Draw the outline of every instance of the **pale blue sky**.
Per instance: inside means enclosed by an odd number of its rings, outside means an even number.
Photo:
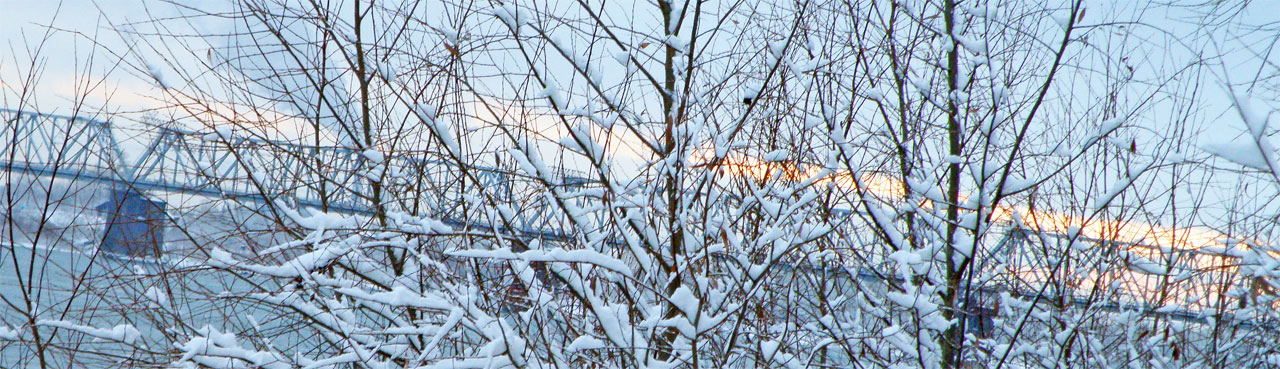
[[[55,1],[31,0],[0,0],[0,62],[0,77],[11,89],[18,72],[28,70],[29,57],[26,49],[45,36],[49,24],[64,31],[55,31],[42,52],[43,71],[38,95],[42,108],[67,109],[69,96],[78,95],[72,76],[82,74],[83,66],[77,66],[76,59],[83,59],[93,47],[88,38],[95,38],[102,46],[117,51],[123,50],[125,44],[111,28],[113,23],[117,25],[168,9],[168,5],[153,2],[153,6],[145,7],[140,0],[77,0]],[[1225,51],[1234,58],[1211,70],[1215,75],[1205,78],[1219,86],[1206,86],[1206,98],[1213,98],[1223,90],[1221,83],[1250,81],[1259,73],[1261,55],[1271,50],[1280,34],[1280,0],[1254,1],[1239,20],[1252,25],[1270,24],[1277,31],[1271,34],[1247,34],[1244,27],[1218,27],[1209,32],[1191,25],[1200,20],[1195,13],[1179,10],[1164,10],[1137,12],[1123,2],[1112,4],[1118,11],[1133,13],[1133,17],[1173,32],[1185,45],[1209,53]],[[115,70],[107,85],[95,89],[88,101],[93,106],[103,105],[109,99],[113,110],[138,107],[149,103],[137,95],[154,87],[129,71]],[[1158,51],[1174,62],[1193,56],[1186,46],[1157,44]],[[1154,66],[1165,64],[1158,55],[1143,55],[1144,63]],[[1260,103],[1280,107],[1271,96],[1260,96]],[[98,53],[97,64],[108,64],[112,56]],[[1280,64],[1280,50],[1270,55],[1271,63]],[[1230,130],[1209,130],[1215,140]],[[102,76],[106,67],[96,66],[91,75]],[[1227,105],[1218,105],[1217,114],[1225,113]],[[1280,81],[1271,80],[1270,87],[1274,90]],[[65,31],[79,32],[84,36],[74,36]],[[1265,91],[1254,89],[1258,95],[1265,95]],[[5,98],[12,98],[11,91],[6,91]],[[1262,68],[1264,77],[1269,68]]]
[[[1183,64],[1198,52],[1208,54],[1226,53],[1226,57],[1207,70],[1201,88],[1198,136],[1199,143],[1230,141],[1241,136],[1245,129],[1225,98],[1227,80],[1237,84],[1253,80],[1255,76],[1273,77],[1252,89],[1257,105],[1265,109],[1280,109],[1280,81],[1275,77],[1280,60],[1280,43],[1280,0],[1254,1],[1237,20],[1244,24],[1196,27],[1201,20],[1196,13],[1182,9],[1134,10],[1130,2],[1098,3],[1091,12],[1106,13],[1095,8],[1114,7],[1113,11],[1162,29],[1148,28],[1153,43],[1134,48],[1146,54],[1133,56],[1137,65],[1157,71]],[[171,6],[163,4],[148,8],[139,0],[70,0],[64,1],[0,0],[0,77],[4,91],[0,92],[0,106],[14,108],[15,89],[23,73],[29,71],[29,50],[44,37],[50,24],[63,31],[52,32],[42,51],[40,82],[35,93],[39,111],[69,114],[73,97],[83,95],[85,80],[76,77],[85,75],[84,59],[95,49],[90,39],[96,39],[100,46],[93,67],[89,69],[90,80],[102,79],[117,57],[102,50],[121,53],[127,44],[110,26],[126,23],[130,19],[145,19],[150,11],[163,11]],[[85,100],[89,111],[100,109],[115,112],[159,105],[145,97],[155,93],[156,87],[136,70],[118,69],[111,72],[103,84],[95,85]],[[1160,140],[1157,136],[1143,137],[1143,132],[1160,131],[1169,110],[1157,106],[1131,121],[1131,125],[1146,128],[1124,131],[1138,140]],[[1247,32],[1252,26],[1269,26],[1274,32]],[[1273,130],[1280,117],[1272,113]],[[1263,66],[1264,59],[1273,64]]]

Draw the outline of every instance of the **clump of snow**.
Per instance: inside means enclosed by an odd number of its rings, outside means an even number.
[[[1224,142],[1222,143],[1211,143],[1203,145],[1202,149],[1211,154],[1229,161],[1236,164],[1250,168],[1261,170],[1271,170],[1263,153],[1259,150],[1258,146],[1250,142]]]
[[[528,17],[524,15],[517,5],[505,4],[491,9],[492,14],[499,19],[514,31],[518,31],[521,26],[528,23]]]
[[[1163,264],[1131,253],[1121,252],[1120,254],[1122,258],[1126,260],[1130,269],[1137,272],[1146,274],[1163,276],[1169,274],[1169,267]]]
[[[393,67],[388,64],[384,63],[377,64],[377,71],[380,77],[385,80],[389,82],[395,82],[397,79],[397,73]]]
[[[152,307],[163,307],[167,306],[169,302],[169,298],[168,294],[161,290],[154,287],[150,287],[145,291],[144,296],[151,301]]]
[[[546,98],[550,99],[556,109],[564,109],[567,105],[567,101],[561,92],[557,83],[551,79],[547,79],[544,84],[544,88],[534,93],[534,96],[540,98]]]
[[[764,155],[763,160],[769,162],[780,162],[787,161],[790,155],[789,151],[784,149],[780,149],[769,152]]]
[[[780,59],[784,54],[788,43],[784,40],[780,41],[768,42],[768,48],[770,52],[775,59]]]
[[[111,328],[99,328],[90,326],[78,325],[70,322],[59,320],[40,320],[36,324],[40,326],[46,326],[70,330],[82,333],[100,339],[116,341],[131,345],[141,336],[141,332],[132,325],[128,324],[123,324],[117,325]]]
[[[966,50],[976,55],[985,55],[987,51],[987,44],[985,40],[980,38],[975,38],[965,37],[958,34],[953,34],[953,39],[958,43]]]
[[[197,334],[185,342],[174,346],[184,354],[174,364],[197,364],[202,367],[221,368],[241,368],[248,367],[270,369],[297,368],[282,356],[266,351],[258,351],[241,348],[234,334],[221,332],[207,325],[197,330]]]
[[[277,202],[277,206],[281,209],[283,213],[300,226],[308,229],[320,231],[329,230],[353,228],[356,226],[356,220],[351,217],[337,213],[316,211],[312,211],[310,215],[305,216],[283,203]]]
[[[613,54],[613,59],[621,65],[626,66],[630,64],[631,56],[629,52],[623,51],[619,51]]]
[[[362,156],[371,161],[377,163],[381,163],[385,161],[385,155],[377,150],[371,148],[362,152]]]
[[[158,88],[167,89],[171,87],[167,82],[160,68],[155,65],[156,64],[147,63],[145,64],[148,74],[156,84]]]
[[[687,42],[674,35],[669,35],[664,39],[664,43],[680,53],[687,53]]]
[[[335,291],[356,299],[377,302],[385,305],[396,306],[405,306],[425,309],[450,310],[454,307],[441,297],[431,294],[412,291],[402,286],[394,286],[390,292],[378,292],[370,293],[358,288],[342,288]]]
[[[1232,101],[1248,130],[1249,138],[1228,142],[1207,144],[1202,147],[1206,152],[1246,167],[1271,172],[1280,180],[1280,167],[1276,167],[1275,148],[1266,135],[1269,113],[1263,113],[1253,107],[1246,95],[1237,91],[1230,94]]]
[[[333,245],[327,245],[316,250],[300,255],[277,266],[253,264],[236,260],[232,254],[219,248],[212,249],[209,253],[210,258],[205,262],[210,266],[218,268],[236,268],[246,270],[265,275],[284,278],[292,278],[307,275],[320,268],[329,265],[350,251],[348,247],[337,247]]]
[[[1116,117],[1102,121],[1097,127],[1096,134],[1097,138],[1098,137],[1106,136],[1120,127],[1125,121],[1122,117]]]
[[[914,309],[921,316],[926,316],[938,311],[938,305],[928,300],[926,296],[915,295],[907,293],[890,292],[885,295],[892,302],[901,306]]]
[[[428,124],[432,124],[436,119],[438,108],[430,104],[421,103],[423,104],[415,104],[412,108],[414,113],[421,119],[427,122]]]
[[[568,250],[561,248],[555,248],[547,250],[531,250],[516,254],[505,248],[491,250],[462,250],[447,252],[447,255],[463,257],[484,258],[516,260],[582,263],[595,265],[628,276],[633,276],[632,269],[619,259],[591,250]]]
[[[21,331],[11,328],[7,326],[0,326],[0,340],[19,340],[21,337]]]
[[[580,336],[574,340],[564,349],[566,353],[572,353],[580,351],[598,349],[606,347],[605,342],[595,337],[589,336]]]
[[[1247,95],[1239,91],[1232,91],[1231,96],[1233,105],[1235,106],[1237,111],[1248,128],[1250,134],[1256,138],[1261,138],[1265,133],[1268,123],[1269,113],[1265,113],[1260,110],[1255,108]]]
[[[863,90],[863,95],[867,98],[872,100],[879,101],[883,99],[883,93],[877,88],[873,88],[875,87]]]
[[[1071,10],[1068,10],[1064,13],[1060,12],[1056,12],[1050,15],[1051,19],[1064,30],[1068,28],[1071,24],[1071,19],[1073,15]]]

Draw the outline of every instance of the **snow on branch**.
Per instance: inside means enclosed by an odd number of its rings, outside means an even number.
[[[130,345],[134,344],[141,336],[141,332],[130,324],[123,324],[117,325],[111,328],[99,328],[91,326],[81,325],[61,320],[39,320],[35,325],[65,329],[82,333],[99,339],[115,341],[121,342]]]
[[[515,253],[506,248],[491,250],[478,250],[474,249],[450,251],[445,254],[462,257],[499,259],[506,260],[520,260],[530,262],[536,261],[578,263],[589,264],[613,271],[628,277],[634,277],[633,271],[622,261],[602,253],[591,250],[568,250],[561,248],[553,248],[546,250],[531,250],[519,253]]]

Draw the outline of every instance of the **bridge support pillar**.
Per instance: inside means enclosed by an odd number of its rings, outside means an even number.
[[[164,231],[167,220],[165,212],[166,202],[149,199],[143,194],[130,188],[116,187],[111,190],[109,199],[95,208],[103,214],[106,221],[102,242],[99,246],[99,250],[114,255],[132,257],[157,257],[161,254],[164,241]]]

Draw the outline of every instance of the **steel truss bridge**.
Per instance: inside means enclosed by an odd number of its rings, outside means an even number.
[[[524,237],[557,240],[573,239],[573,232],[561,211],[553,211],[551,200],[530,191],[530,179],[502,169],[481,167],[469,168],[470,176],[464,176],[457,167],[440,159],[402,155],[381,157],[339,147],[312,146],[167,127],[149,127],[152,137],[136,160],[127,163],[110,121],[0,108],[0,121],[5,122],[0,139],[0,168],[10,173],[58,178],[78,182],[93,182],[140,191],[158,191],[195,195],[261,205],[283,202],[292,206],[371,216],[375,201],[368,176],[386,172],[389,181],[417,189],[412,195],[389,195],[380,200],[400,211],[414,210],[456,227],[499,231]],[[1048,270],[1048,256],[1022,251],[1028,243],[1070,242],[1065,235],[1021,230],[1004,225],[1005,232],[991,249],[1008,257],[1025,259],[1013,265]],[[478,185],[503,200],[514,221],[508,226],[499,226],[458,216],[476,201],[467,199]],[[1189,309],[1155,312],[1153,304],[1139,302],[1135,304],[1114,304],[1102,308],[1113,311],[1138,309],[1188,321],[1205,321],[1205,315]],[[1202,294],[1204,285],[1221,285],[1237,275],[1217,267],[1218,272],[1196,274],[1188,291]],[[1175,252],[1172,270],[1196,271],[1204,268],[1194,251]],[[589,182],[580,176],[564,174],[553,185],[569,189],[578,188]],[[861,279],[894,278],[880,273],[865,271],[854,273]],[[1116,243],[1106,240],[1084,240],[1100,247],[1113,247]],[[1071,301],[1070,305],[1090,305],[1089,301]],[[1038,294],[1014,293],[1026,297],[1044,298]],[[856,214],[848,210],[842,213],[846,217]],[[1144,246],[1159,253],[1159,247]]]
[[[53,177],[78,182],[96,182],[140,192],[157,191],[195,195],[259,205],[278,203],[349,214],[374,215],[378,202],[395,211],[419,210],[450,225],[512,232],[526,237],[557,239],[572,238],[565,219],[556,219],[548,200],[527,194],[529,181],[512,172],[484,166],[468,167],[468,176],[443,160],[407,155],[372,155],[346,148],[327,146],[310,146],[214,132],[204,133],[166,126],[147,127],[152,137],[136,159],[127,163],[110,121],[0,108],[0,121],[6,122],[0,140],[9,144],[0,148],[0,168],[11,173]],[[475,187],[483,188],[513,211],[510,227],[468,221],[456,215],[468,205],[466,193],[474,193]],[[587,181],[561,168],[556,187],[577,188]],[[385,174],[388,185],[382,199],[374,199],[370,179]],[[388,193],[407,188],[416,189],[411,196]]]

